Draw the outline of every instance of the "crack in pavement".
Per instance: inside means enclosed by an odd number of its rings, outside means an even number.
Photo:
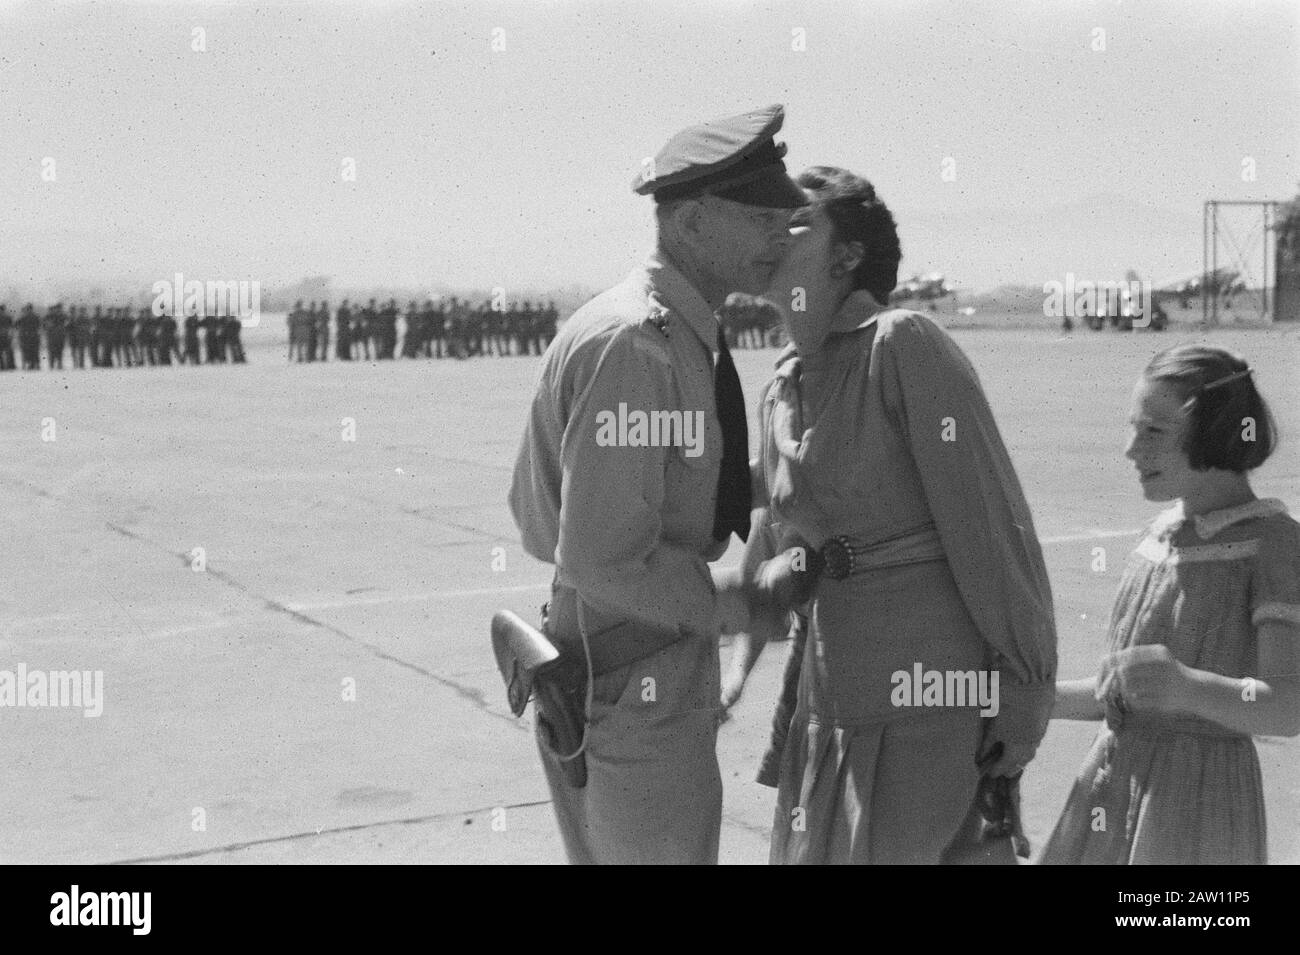
[[[766,838],[770,838],[772,830],[771,825],[757,825],[747,822],[740,818],[728,813],[724,813],[722,819],[723,825],[730,825],[734,827]]]
[[[396,656],[383,649],[336,626],[298,611],[253,590],[231,575],[208,566],[205,573],[250,599],[261,603],[264,608],[287,616],[306,625],[324,630],[367,650],[375,657],[418,674],[448,689],[488,716],[506,723],[517,731],[531,733],[530,729],[512,715],[493,711],[482,691],[441,676],[425,668]],[[165,546],[129,528],[105,519],[102,524],[109,530],[126,538],[177,558],[187,567],[191,564],[191,554],[171,551]],[[67,506],[77,506],[76,502],[70,501],[27,481],[0,475],[0,482],[21,487],[29,492]]]
[[[491,812],[496,809],[519,809],[550,805],[552,800],[535,801],[476,808],[466,811],[457,811],[431,814],[423,816],[386,820],[342,826],[251,840],[184,852],[131,858],[100,863],[104,865],[130,865],[177,861],[239,851],[257,846],[293,842],[336,834],[357,832],[389,826],[418,825],[442,820]]]
[[[487,715],[505,722],[515,729],[526,733],[531,731],[513,716],[493,711],[483,692],[442,676],[419,665],[403,659],[334,625],[296,610],[270,597],[257,593],[232,576],[209,565],[204,572],[247,597],[261,602],[264,608],[287,616],[300,623],[327,631],[369,651],[375,657],[421,675],[452,691]],[[164,547],[142,537],[136,538],[178,558],[188,566],[190,559],[188,554],[171,552]]]
[[[498,542],[521,543],[516,539],[505,538],[471,525],[463,524],[426,514],[421,509],[402,507],[401,512],[422,520],[478,535],[484,539]],[[480,541],[470,541],[466,542],[453,542],[435,546],[439,547],[477,545]]]

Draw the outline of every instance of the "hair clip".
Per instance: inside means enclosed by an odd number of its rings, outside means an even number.
[[[1243,370],[1235,372],[1211,382],[1201,385],[1198,391],[1203,392],[1222,386],[1251,375],[1253,371],[1252,367],[1248,367]]]

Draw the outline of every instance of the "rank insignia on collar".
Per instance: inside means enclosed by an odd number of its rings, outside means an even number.
[[[665,338],[669,337],[669,314],[665,311],[657,311],[650,314],[649,321],[663,334]]]

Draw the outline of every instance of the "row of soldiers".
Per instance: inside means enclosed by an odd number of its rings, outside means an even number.
[[[405,318],[400,353],[405,358],[465,358],[477,355],[541,355],[556,333],[559,315],[554,304],[513,303],[506,309],[493,308],[490,300],[477,308],[453,296],[444,303],[427,300],[422,307],[410,300],[403,316],[395,298],[380,306],[373,297],[366,306],[354,307],[345,298],[334,313],[335,355],[338,360],[392,360],[398,353],[399,317]],[[330,349],[331,312],[328,302],[312,302],[306,309],[300,299],[288,316],[290,361],[327,361]]]
[[[736,292],[729,295],[717,314],[729,348],[767,348],[784,346],[785,340],[781,316],[774,305],[758,296]]]
[[[151,308],[111,307],[95,306],[92,313],[85,305],[65,307],[60,301],[40,315],[30,302],[15,317],[0,303],[0,371],[16,368],[14,344],[15,336],[23,370],[39,370],[41,366],[42,340],[49,370],[63,370],[65,350],[70,352],[74,368],[157,365],[243,362],[247,361],[240,337],[241,323],[236,316],[186,315],[181,339],[178,343],[178,322],[169,314],[155,314]]]

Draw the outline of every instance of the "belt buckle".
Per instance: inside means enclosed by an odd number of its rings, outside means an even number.
[[[846,578],[852,574],[856,566],[856,555],[850,544],[847,536],[839,536],[827,540],[821,550],[825,565],[824,573],[833,579],[841,580]]]

